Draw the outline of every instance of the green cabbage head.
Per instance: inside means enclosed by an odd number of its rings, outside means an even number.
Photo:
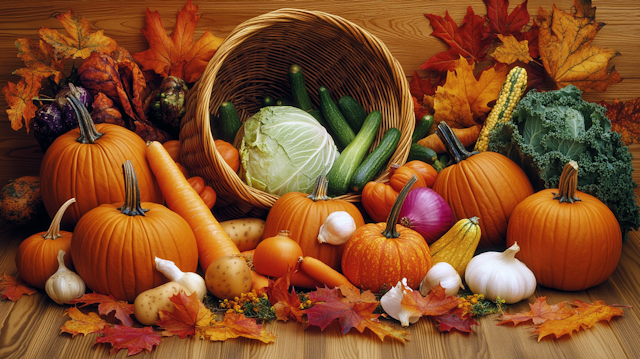
[[[245,181],[249,186],[271,194],[280,195],[290,192],[311,193],[318,176],[327,174],[339,155],[337,148],[332,138],[323,126],[312,116],[306,112],[295,107],[285,106],[271,106],[263,108],[245,122],[244,135],[240,150],[241,161],[245,174]]]

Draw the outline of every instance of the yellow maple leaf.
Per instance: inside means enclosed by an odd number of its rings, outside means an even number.
[[[584,91],[598,90],[605,91],[607,87],[621,81],[619,73],[613,68],[607,69],[609,61],[620,53],[616,50],[597,47],[590,45],[597,33],[605,24],[595,21],[595,9],[576,0],[575,4],[576,14],[568,14],[553,5],[552,13],[540,8],[539,13],[539,41],[540,55],[545,69],[559,88],[572,84]]]
[[[81,334],[85,335],[98,332],[109,324],[96,313],[90,312],[87,314],[82,313],[77,307],[71,307],[66,310],[66,313],[71,319],[64,324],[61,328],[61,332],[71,333],[73,337],[74,335]]]
[[[276,336],[273,334],[265,331],[263,326],[257,323],[255,319],[246,317],[242,314],[236,313],[226,313],[222,321],[213,321],[210,325],[199,328],[203,336],[212,341],[224,341],[227,339],[241,337],[263,341],[263,343],[271,343],[275,342]]]
[[[6,111],[11,122],[12,129],[19,130],[23,125],[23,118],[29,133],[29,125],[31,121],[35,116],[37,108],[33,101],[38,95],[41,85],[41,77],[31,73],[25,73],[20,81],[16,84],[9,82],[2,90],[9,107]]]
[[[623,310],[619,308],[607,305],[601,300],[596,301],[590,304],[585,303],[579,300],[575,300],[571,305],[577,307],[573,310],[575,314],[566,318],[557,320],[548,320],[541,324],[535,331],[538,335],[538,342],[544,337],[553,334],[557,338],[567,334],[571,335],[572,332],[593,327],[597,322],[605,320],[610,321],[613,316],[623,316]]]
[[[528,41],[525,40],[518,42],[516,38],[512,35],[503,36],[499,33],[498,37],[503,43],[501,46],[497,47],[492,56],[498,61],[506,64],[510,64],[518,60],[527,63],[533,60],[529,53]]]
[[[61,14],[56,17],[62,24],[66,31],[67,35],[64,35],[55,30],[47,28],[41,28],[38,33],[42,39],[53,47],[55,53],[58,58],[79,58],[86,59],[94,51],[96,51],[109,54],[115,50],[117,45],[114,40],[104,35],[103,29],[91,34],[90,22],[79,16],[71,9],[69,12]]]
[[[434,119],[436,123],[445,121],[452,127],[465,128],[474,126],[483,122],[483,117],[492,109],[486,105],[492,101],[496,100],[509,69],[505,66],[497,70],[493,68],[487,69],[481,73],[480,78],[476,79],[473,72],[475,66],[469,65],[467,60],[461,57],[454,66],[454,71],[449,71],[444,86],[439,86],[434,97]]]
[[[14,71],[14,74],[24,77],[26,73],[31,73],[37,77],[46,78],[52,75],[54,81],[58,84],[63,75],[62,70],[64,65],[63,60],[58,59],[54,56],[52,46],[40,39],[39,43],[37,47],[30,38],[22,38],[16,40],[16,46],[18,49],[18,57],[22,58],[23,61],[27,67]]]

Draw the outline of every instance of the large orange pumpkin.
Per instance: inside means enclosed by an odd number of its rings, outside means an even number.
[[[521,202],[514,210],[509,222],[507,234],[507,247],[517,242],[521,249],[515,256],[531,269],[540,285],[564,291],[575,291],[587,289],[605,281],[615,269],[621,256],[622,236],[620,227],[612,211],[603,203],[595,197],[577,190],[577,181],[578,167],[576,162],[572,161],[565,166],[557,189],[546,189],[538,192]]]
[[[116,204],[104,204],[87,212],[76,225],[70,248],[76,271],[93,291],[131,302],[142,292],[165,283],[168,279],[155,268],[154,256],[172,261],[184,272],[195,272],[198,264],[198,254],[195,236],[187,222],[180,216],[163,205],[150,202],[141,203],[132,163],[128,161],[124,164],[125,182],[125,202]]]
[[[40,168],[40,184],[43,201],[48,214],[52,217],[64,202],[70,198],[76,198],[77,204],[69,208],[62,219],[62,228],[72,229],[81,216],[101,204],[109,204],[124,201],[124,183],[121,164],[130,159],[138,176],[141,200],[163,204],[163,197],[159,187],[149,167],[146,157],[146,144],[137,134],[121,126],[106,123],[94,125],[86,108],[74,98],[70,97],[70,103],[74,105],[78,114],[79,127],[60,136],[54,141],[45,154]]]
[[[370,223],[358,228],[346,244],[342,258],[342,271],[347,279],[362,290],[370,290],[375,293],[380,293],[382,289],[389,289],[406,277],[408,287],[416,289],[431,266],[431,257],[428,245],[422,236],[417,232],[407,227],[397,224],[398,215],[402,204],[410,188],[418,177],[414,176],[400,192],[389,215],[386,223]]]
[[[508,221],[515,207],[523,200],[534,192],[531,183],[522,169],[507,157],[497,153],[488,151],[482,152],[468,152],[455,136],[444,120],[438,126],[437,132],[448,151],[454,163],[448,166],[437,175],[433,190],[442,196],[452,209],[456,221],[466,218],[478,217],[481,230],[481,238],[479,247],[490,248],[504,248],[505,244]]]
[[[47,232],[42,232],[32,235],[21,242],[16,253],[16,266],[21,278],[27,283],[38,288],[44,289],[47,279],[57,271],[59,266],[57,258],[59,250],[64,250],[67,254],[64,258],[65,266],[70,270],[74,269],[72,259],[69,250],[73,233],[60,230],[60,221],[67,208],[76,201],[73,197],[62,205],[54,217]]]
[[[339,271],[344,245],[337,246],[329,244],[320,244],[317,238],[320,228],[330,214],[336,211],[346,211],[353,217],[357,227],[364,225],[364,220],[360,211],[354,204],[343,200],[330,198],[326,195],[326,191],[328,182],[324,176],[319,176],[312,193],[290,192],[278,198],[270,210],[266,220],[263,237],[267,238],[275,236],[282,230],[288,230],[291,238],[300,245],[304,255],[316,258],[335,269]]]

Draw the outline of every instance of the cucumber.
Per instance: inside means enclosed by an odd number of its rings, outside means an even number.
[[[361,191],[367,183],[373,179],[378,174],[379,174],[386,165],[396,148],[401,136],[400,130],[396,128],[389,128],[386,132],[380,142],[376,147],[365,159],[356,170],[351,180],[350,187],[355,191]]]
[[[276,100],[276,106],[293,106],[293,101],[291,98],[285,97],[283,97]]]
[[[300,66],[295,64],[292,64],[289,69],[288,75],[290,84],[293,102],[293,105],[305,111],[309,111],[314,108],[305,85],[304,77],[303,72]]]
[[[375,138],[375,136],[382,121],[382,117],[380,111],[373,111],[367,117],[361,129],[350,144],[343,150],[338,158],[334,163],[326,177],[328,182],[327,194],[331,196],[338,196],[347,193],[352,178],[355,172],[365,157]]]
[[[349,125],[356,134],[359,131],[363,123],[367,116],[367,113],[362,105],[349,95],[346,95],[341,97],[338,101],[338,106],[341,112]]]
[[[412,143],[416,143],[425,137],[434,123],[434,118],[430,115],[425,115],[415,127],[412,137]]]
[[[239,116],[232,102],[226,101],[220,105],[219,110],[219,133],[221,138],[226,142],[233,143],[236,135],[242,124],[239,118]]]
[[[412,143],[409,151],[407,161],[418,160],[425,162],[429,164],[433,164],[437,159],[437,153],[433,149],[420,145],[416,143]]]
[[[274,106],[276,105],[276,100],[272,97],[268,95],[264,97],[261,102],[263,107]]]
[[[354,139],[356,137],[354,132],[351,128],[335,103],[326,87],[321,86],[318,91],[320,102],[320,108],[325,119],[329,127],[336,136],[336,141],[339,148],[346,148]]]

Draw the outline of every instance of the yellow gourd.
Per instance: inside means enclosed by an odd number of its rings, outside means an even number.
[[[462,219],[453,225],[453,227],[429,247],[432,258],[432,266],[440,262],[444,262],[448,263],[458,272],[461,277],[463,276],[467,265],[473,256],[478,246],[481,235],[478,216],[467,219]]]

